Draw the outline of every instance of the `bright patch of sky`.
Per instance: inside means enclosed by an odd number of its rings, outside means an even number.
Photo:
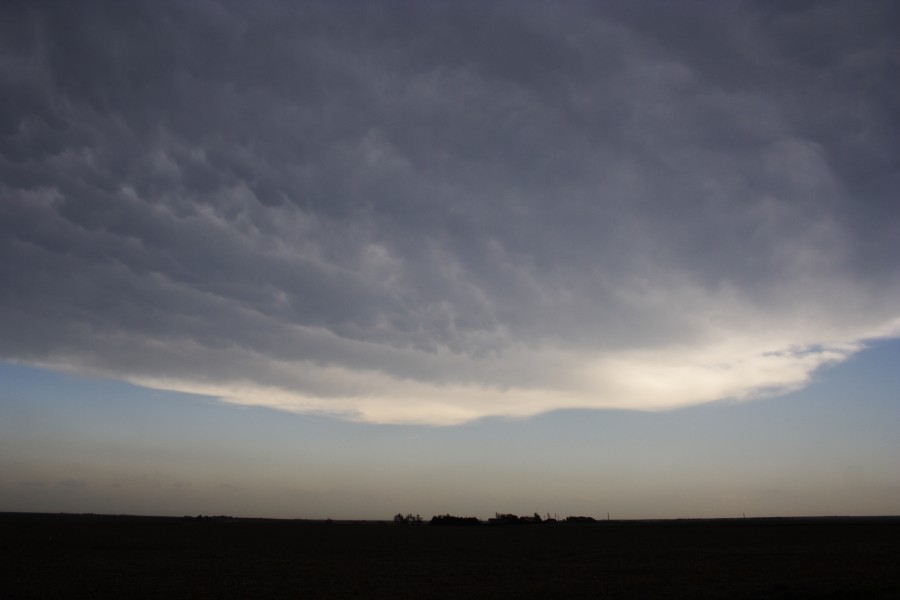
[[[897,434],[900,342],[882,342],[825,373],[807,388],[778,398],[651,413],[624,411],[560,411],[525,420],[488,419],[451,428],[376,425],[232,406],[199,397],[149,390],[106,380],[85,379],[7,363],[0,369],[0,506],[2,510],[130,513],[135,514],[223,514],[293,518],[389,518],[398,512],[470,514],[485,518],[497,512],[580,514],[626,518],[895,514],[900,492],[900,438]]]

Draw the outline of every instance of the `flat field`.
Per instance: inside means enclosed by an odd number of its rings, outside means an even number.
[[[1,599],[38,598],[529,598],[900,598],[900,519],[785,519],[631,522],[566,525],[458,527],[400,526],[389,524],[261,520],[189,519],[115,516],[0,514],[0,595]]]

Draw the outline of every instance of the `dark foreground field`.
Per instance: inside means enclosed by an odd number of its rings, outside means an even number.
[[[73,598],[274,597],[285,598],[733,598],[900,598],[900,520],[779,520],[632,522],[573,525],[444,527],[250,520],[197,520],[127,517],[0,514],[0,598]]]

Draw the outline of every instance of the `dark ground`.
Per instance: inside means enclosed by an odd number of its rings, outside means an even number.
[[[37,598],[256,598],[757,598],[900,598],[900,519],[808,519],[617,522],[588,525],[494,526],[464,527],[400,526],[377,523],[330,523],[295,521],[188,519],[108,516],[0,514],[0,599]]]

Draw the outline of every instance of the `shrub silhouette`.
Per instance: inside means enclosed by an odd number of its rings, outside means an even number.
[[[588,516],[568,516],[565,520],[566,523],[592,523],[596,522],[595,518]]]
[[[417,514],[415,515],[410,514],[404,515],[402,513],[398,513],[393,519],[394,524],[401,525],[420,525],[423,521],[421,516]]]
[[[474,526],[482,524],[476,517],[460,517],[447,514],[448,515],[443,515],[433,516],[429,524],[435,526]]]
[[[544,521],[537,512],[532,516],[520,516],[510,513],[495,513],[495,517],[488,520],[491,525],[509,525],[540,524]]]

